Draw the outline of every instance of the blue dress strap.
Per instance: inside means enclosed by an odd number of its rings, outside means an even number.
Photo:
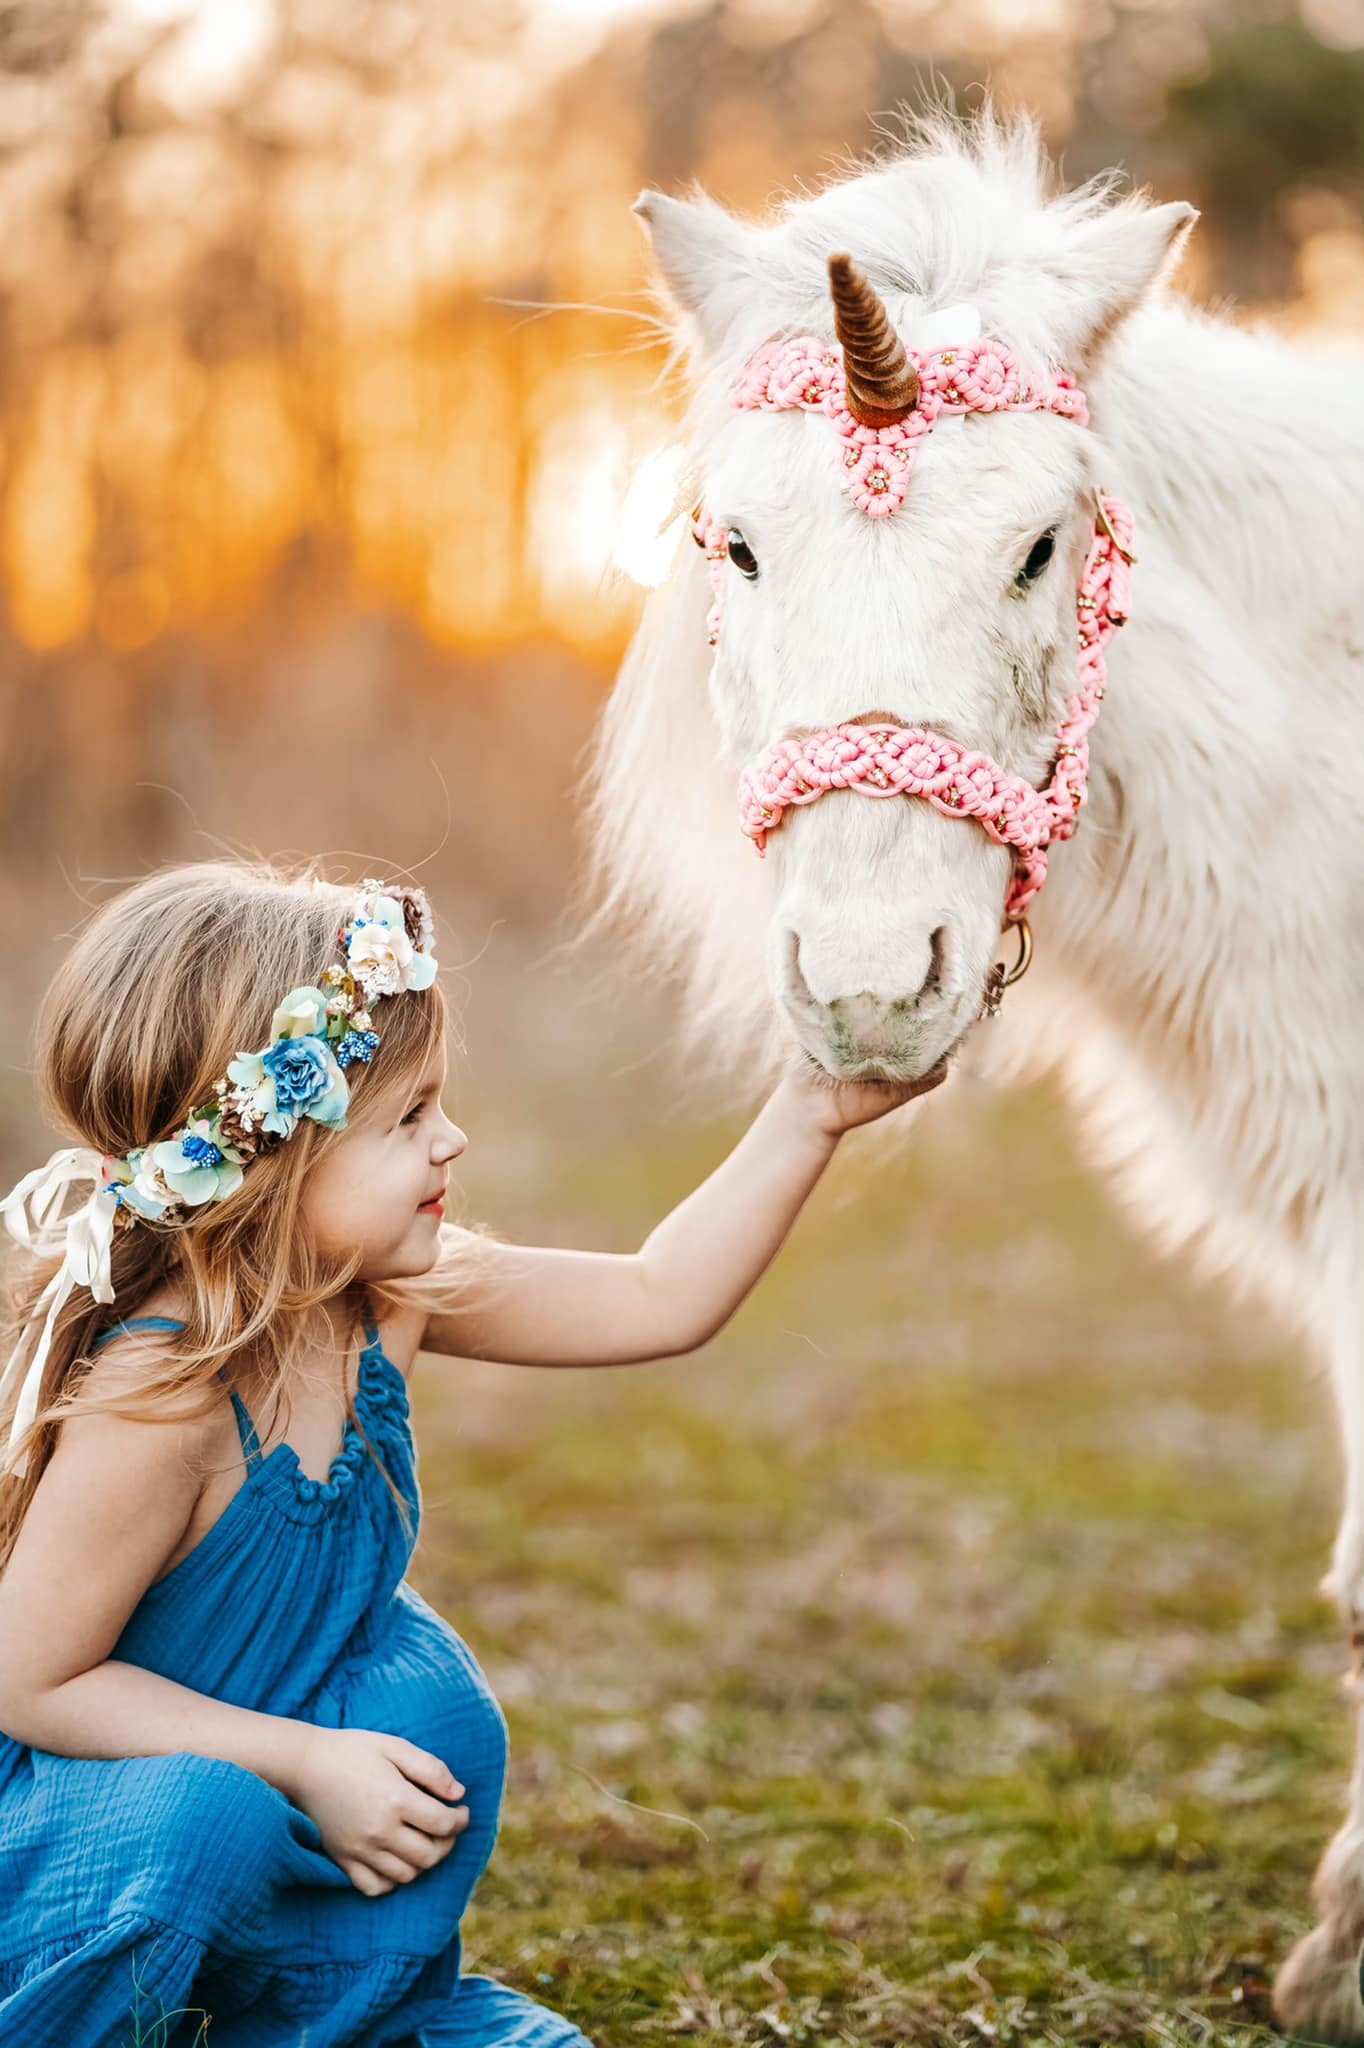
[[[231,1399],[237,1423],[239,1437],[249,1476],[262,1461],[262,1451],[253,1420],[241,1397],[235,1390],[231,1390]]]
[[[171,1330],[181,1330],[186,1326],[178,1320],[157,1316],[129,1318],[116,1323],[97,1337],[91,1349],[96,1351],[113,1338],[126,1332],[142,1329]]]
[[[253,1420],[239,1394],[234,1390],[230,1390],[240,1440],[249,1473],[262,1461],[262,1452]],[[90,1349],[97,1350],[113,1338],[124,1333],[141,1329],[154,1329],[160,1331],[182,1330],[185,1326],[182,1321],[158,1316],[126,1318],[100,1334]],[[225,1371],[220,1371],[220,1378],[226,1379]]]

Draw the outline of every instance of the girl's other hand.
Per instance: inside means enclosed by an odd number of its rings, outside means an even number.
[[[911,1083],[870,1080],[836,1081],[805,1060],[787,1072],[780,1090],[798,1114],[813,1121],[818,1130],[834,1139],[851,1129],[873,1122],[938,1087],[948,1075],[950,1061],[945,1058],[926,1075]]]
[[[288,1790],[292,1800],[317,1823],[325,1849],[361,1893],[377,1897],[412,1879],[447,1856],[470,1819],[467,1807],[456,1803],[465,1791],[439,1759],[402,1738],[369,1730],[309,1728]]]

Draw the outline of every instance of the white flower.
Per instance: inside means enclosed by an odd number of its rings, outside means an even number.
[[[238,1085],[231,1088],[222,1098],[237,1114],[245,1130],[249,1132],[253,1131],[256,1123],[256,1090],[252,1087]]]
[[[143,1200],[154,1207],[173,1208],[178,1205],[179,1198],[174,1189],[169,1185],[159,1167],[153,1162],[150,1151],[144,1153],[142,1162],[132,1181],[132,1187]]]
[[[282,1039],[317,1035],[323,1028],[327,1007],[327,999],[320,989],[310,987],[301,987],[293,990],[276,1011],[272,1026],[272,1041],[277,1042]]]
[[[415,951],[403,925],[371,920],[352,929],[348,943],[350,967],[370,1000],[402,992],[410,986]]]

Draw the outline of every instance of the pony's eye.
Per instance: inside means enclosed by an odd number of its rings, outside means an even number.
[[[1043,572],[1053,556],[1056,536],[1054,528],[1042,534],[1034,543],[1016,580],[1019,587],[1025,587],[1035,581]]]
[[[758,563],[755,555],[742,535],[736,532],[731,532],[728,543],[728,552],[729,558],[745,577],[752,581],[758,574]]]

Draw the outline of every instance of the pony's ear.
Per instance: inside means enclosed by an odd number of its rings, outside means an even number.
[[[758,272],[753,234],[699,189],[694,199],[683,201],[646,188],[631,209],[643,221],[667,289],[682,311],[692,317],[703,345],[713,349],[722,346],[735,321],[750,307]]]
[[[1199,213],[1184,201],[1152,206],[1132,200],[1110,207],[1084,221],[1067,223],[1037,256],[1033,273],[1038,306],[1062,361],[1091,367],[1112,333],[1176,265]]]

